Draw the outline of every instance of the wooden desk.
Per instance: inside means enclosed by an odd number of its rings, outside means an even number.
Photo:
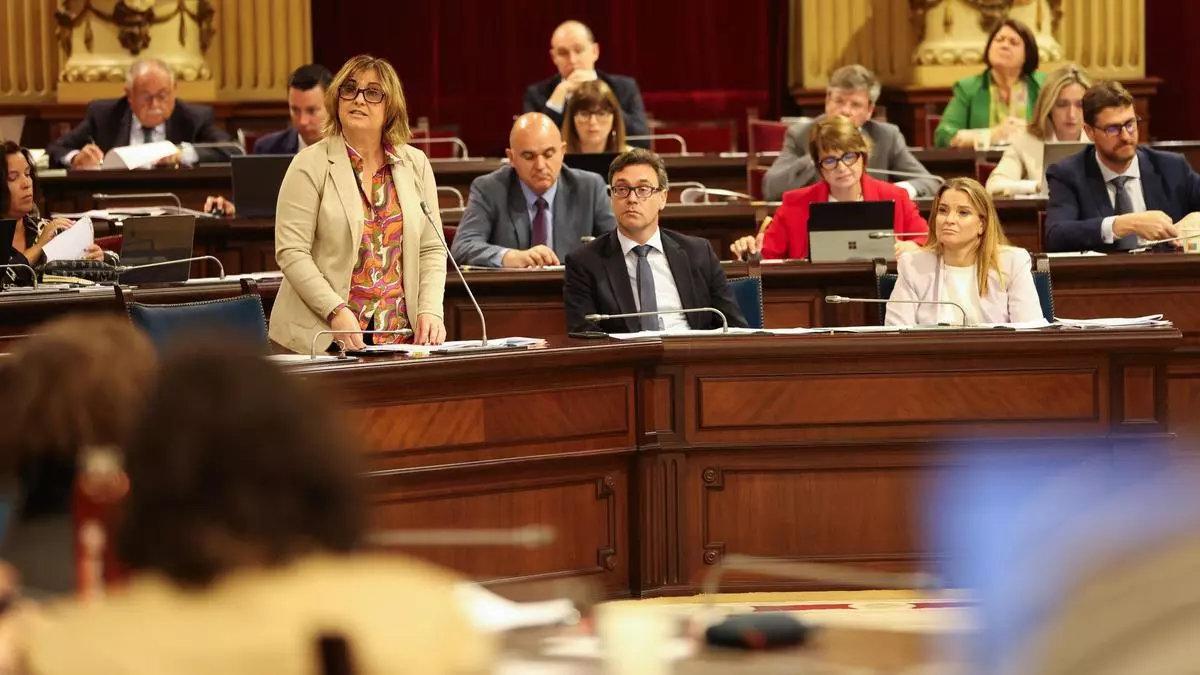
[[[937,554],[926,545],[920,520],[924,482],[955,461],[954,450],[1029,446],[1034,438],[1040,450],[1112,457],[1153,447],[1166,436],[1165,360],[1181,339],[1177,330],[1163,329],[1086,333],[935,334],[674,339],[633,343],[557,340],[547,349],[488,355],[376,360],[305,367],[295,373],[333,391],[349,406],[348,419],[363,433],[372,495],[372,523],[379,527],[511,527],[539,523],[555,527],[560,539],[550,547],[514,555],[506,549],[423,549],[414,552],[484,580],[521,580],[590,575],[612,596],[696,593],[704,575],[724,553],[742,553],[897,570],[924,568]],[[740,591],[821,586],[730,575],[723,587]]]

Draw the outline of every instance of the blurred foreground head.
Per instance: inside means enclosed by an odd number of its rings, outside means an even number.
[[[205,585],[236,568],[281,565],[308,553],[347,553],[357,547],[364,529],[364,513],[359,493],[357,464],[333,413],[317,395],[258,354],[239,350],[233,341],[209,340],[206,346],[185,347],[165,358],[144,423],[128,449],[127,466],[131,487],[119,541],[119,556],[135,570],[160,572],[182,585]]]

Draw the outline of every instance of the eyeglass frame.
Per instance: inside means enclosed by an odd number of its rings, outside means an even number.
[[[623,185],[613,186],[609,185],[607,188],[608,196],[623,200],[627,200],[631,194],[637,195],[640,200],[646,200],[661,192],[665,192],[670,188],[659,186],[640,185],[636,186]],[[649,190],[648,194],[642,195],[640,192]],[[625,191],[624,195],[620,195],[618,191]]]
[[[337,93],[340,100],[353,101],[358,98],[359,94],[362,94],[364,102],[371,104],[378,104],[383,102],[387,96],[387,92],[377,86],[369,86],[365,88],[358,88],[356,83],[344,82],[338,87]],[[368,98],[368,92],[377,91],[380,96],[379,100],[373,101]],[[355,89],[353,95],[347,97],[345,94],[349,92],[351,88]]]
[[[1088,124],[1086,125],[1094,130],[1098,131],[1111,138],[1119,137],[1122,131],[1132,135],[1137,131],[1139,124],[1143,121],[1143,117],[1134,115],[1136,116],[1123,124],[1114,124],[1101,128]]]
[[[839,157],[826,157],[819,160],[817,164],[820,168],[826,171],[831,171],[836,169],[838,163],[841,163],[848,168],[852,168],[854,164],[864,157],[865,153],[858,151],[847,151]],[[827,160],[833,160],[832,165],[826,165]],[[848,161],[847,158],[852,156],[854,158]]]
[[[581,119],[585,120],[592,119],[600,120],[615,117],[615,112],[607,109],[594,109],[592,110],[576,110],[573,114],[576,119]]]

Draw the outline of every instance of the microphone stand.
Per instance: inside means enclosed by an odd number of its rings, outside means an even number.
[[[835,295],[829,295],[825,297],[825,302],[829,304],[863,303],[870,304],[885,304],[892,302],[903,304],[913,304],[920,305],[924,304],[945,305],[952,306],[958,309],[962,316],[962,324],[957,327],[965,328],[969,327],[965,310],[960,304],[950,301],[895,300],[890,300],[870,298],[854,298]]]
[[[148,193],[127,193],[119,194],[93,193],[92,198],[98,201],[125,200],[132,199],[157,199],[168,198],[174,201],[177,208],[181,210],[183,209],[180,198],[176,194],[169,192],[150,192]]]
[[[709,307],[673,310],[666,310],[650,312],[641,312],[614,314],[588,314],[584,316],[585,320],[596,322],[609,319],[624,318],[632,318],[650,316],[660,316],[668,314],[680,313],[684,314],[706,312],[718,315],[722,323],[722,334],[728,334],[728,323],[725,314],[715,308]]]
[[[132,266],[117,266],[117,271],[119,275],[125,272],[170,265],[202,261],[209,261],[213,262],[218,266],[219,272],[219,279],[225,279],[226,275],[222,263],[217,257],[207,255],[174,260],[163,261]]]

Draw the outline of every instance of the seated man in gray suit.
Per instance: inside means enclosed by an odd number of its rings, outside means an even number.
[[[458,263],[480,266],[519,268],[557,265],[582,244],[582,237],[594,237],[614,229],[615,223],[603,180],[595,173],[562,167],[565,146],[558,128],[546,115],[534,112],[521,115],[513,125],[506,154],[511,164],[475,179],[470,188],[469,199],[451,246],[451,254]]]
[[[872,72],[859,64],[842,66],[831,74],[827,87],[825,115],[841,114],[850,118],[871,141],[873,148],[868,161],[868,170],[879,169],[918,175],[913,177],[872,174],[873,177],[894,182],[907,190],[912,198],[932,196],[939,184],[908,150],[902,134],[895,125],[871,119],[881,87]],[[783,192],[815,183],[819,177],[808,150],[809,132],[814,121],[796,123],[787,132],[783,148],[763,179],[764,198],[774,201],[782,199]]]

